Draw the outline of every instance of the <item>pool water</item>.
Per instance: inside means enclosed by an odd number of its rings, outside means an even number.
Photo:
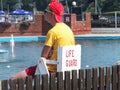
[[[0,80],[7,79],[12,75],[19,71],[20,71],[28,67],[29,66],[36,64],[37,60],[40,56],[40,53],[43,46],[43,43],[39,42],[18,42],[16,43],[15,44],[14,51],[15,55],[14,56],[16,57],[12,57],[11,48],[10,44],[8,43],[2,43],[2,48],[3,48],[7,50],[9,50],[9,57],[8,55],[9,59],[6,61],[1,61],[0,64]]]
[[[83,40],[77,41],[77,43],[81,43],[82,45],[82,58],[81,56],[82,60],[82,66],[83,68],[90,67],[106,66],[108,66],[115,65],[117,61],[120,61],[120,40],[102,40],[104,39],[100,40],[96,39],[97,40]]]
[[[94,39],[96,40],[91,39],[93,40],[76,40],[77,45],[78,44],[82,44],[81,61],[82,68],[89,68],[101,66],[110,66],[116,64],[116,62],[120,60],[120,40],[103,40]],[[16,57],[12,57],[11,48],[10,44],[6,42],[7,43],[2,43],[2,48],[3,48],[9,51],[8,60],[6,61],[0,62],[0,80],[10,79],[9,78],[10,76],[32,65],[35,65],[39,57],[40,57],[42,48],[43,48],[44,42],[38,41],[40,42],[33,41],[35,42],[17,42],[15,43],[14,52],[14,56]]]

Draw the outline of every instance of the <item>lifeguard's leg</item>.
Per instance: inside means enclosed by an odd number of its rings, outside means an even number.
[[[22,71],[21,71],[17,73],[11,77],[9,78],[13,80],[15,79],[24,78],[28,77],[27,76],[26,71],[24,70]]]
[[[36,69],[37,66],[35,65],[36,66],[32,66],[24,70],[17,73],[10,78],[10,79],[14,79],[25,78],[28,76],[30,76],[34,77]]]

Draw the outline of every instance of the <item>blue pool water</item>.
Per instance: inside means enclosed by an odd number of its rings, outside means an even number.
[[[16,57],[12,57],[11,47],[9,43],[2,43],[2,48],[7,49],[5,50],[9,50],[9,54],[8,58],[9,58],[7,61],[1,60],[0,65],[0,79],[7,79],[12,75],[19,71],[24,69],[29,66],[34,65],[37,61],[38,57],[39,58],[41,50],[43,46],[43,43],[39,42],[16,42],[15,44],[14,51],[15,55],[14,56]]]
[[[90,67],[104,66],[108,66],[115,65],[117,61],[120,61],[120,40],[80,40],[76,42],[82,44],[82,53],[81,51],[82,57],[82,67],[85,68],[89,66]]]
[[[81,60],[82,68],[90,67],[90,68],[94,67],[103,66],[109,66],[113,65],[118,61],[120,60],[120,40],[118,39],[77,39],[76,42],[77,44],[81,44],[82,46],[82,50],[81,54],[82,54]],[[0,64],[0,80],[9,79],[10,76],[32,65],[36,64],[37,61],[41,53],[40,53],[43,47],[44,42],[43,38],[42,40],[31,41],[27,42],[15,42],[14,53],[15,53],[15,57],[12,57],[11,48],[10,43],[8,42],[2,42],[2,46],[0,48],[3,48],[9,51],[8,60],[4,62],[1,61]]]

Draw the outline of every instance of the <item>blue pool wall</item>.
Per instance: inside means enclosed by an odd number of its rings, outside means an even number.
[[[14,41],[17,42],[24,42],[37,41],[45,41],[46,36],[14,36]],[[97,36],[99,35],[93,36],[89,35],[91,36],[87,35],[88,36],[84,35],[76,35],[75,38],[76,40],[83,39],[120,39],[120,36],[107,36],[103,35],[105,36],[99,36],[101,35]],[[11,38],[12,37],[0,37],[0,42],[10,42]]]

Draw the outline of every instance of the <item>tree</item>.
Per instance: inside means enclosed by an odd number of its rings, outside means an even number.
[[[51,0],[36,0],[36,7],[38,11],[44,11],[50,1]]]
[[[21,8],[26,10],[33,11],[33,8],[36,8],[36,10],[41,11],[45,11],[43,10],[47,7],[48,3],[52,0],[21,0],[22,4],[21,2]],[[119,0],[96,0],[97,2],[98,11],[103,13],[104,12],[119,11],[120,9],[120,4]],[[94,13],[95,11],[95,0],[75,0],[73,1],[76,1],[76,3],[78,7],[82,7],[83,8],[83,12],[89,12]],[[10,12],[11,11],[12,11],[16,9],[17,8],[19,8],[19,0],[2,0],[3,5],[3,9],[4,11],[8,11],[8,7]],[[60,0],[58,1],[62,1],[63,4],[66,5],[66,1],[68,2],[68,4],[69,10],[72,6],[72,4],[73,0],[64,0]],[[1,7],[1,3],[0,5]]]
[[[8,7],[10,11],[13,10],[14,10],[14,5],[18,2],[15,0],[2,0],[3,6],[3,10],[6,11],[8,10]]]

